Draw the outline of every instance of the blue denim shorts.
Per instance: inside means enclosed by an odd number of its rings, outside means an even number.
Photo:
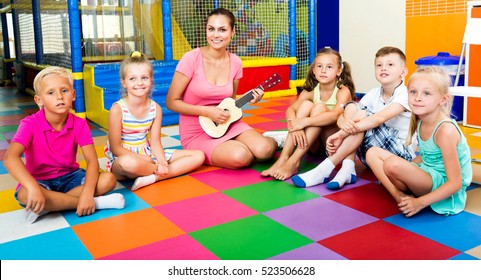
[[[80,169],[65,175],[55,178],[47,180],[38,180],[37,182],[44,188],[48,190],[60,192],[65,193],[85,183],[85,170],[80,168]],[[16,190],[14,195],[16,200],[20,203],[21,206],[25,207],[26,205],[22,204],[18,199],[18,193],[20,186]]]

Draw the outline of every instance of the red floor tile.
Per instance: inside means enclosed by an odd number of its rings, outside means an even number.
[[[381,219],[399,213],[398,208],[394,200],[383,186],[375,183],[370,183],[358,187],[346,190],[342,190],[325,196],[324,197],[350,207],[362,212]]]
[[[398,227],[383,221],[379,221],[348,231],[317,242],[326,247],[351,260],[445,260],[457,255],[461,252],[424,237]]]

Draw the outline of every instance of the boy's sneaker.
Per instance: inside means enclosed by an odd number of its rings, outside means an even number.
[[[283,148],[288,134],[288,131],[268,131],[263,133],[263,136],[273,138],[276,142],[278,146],[278,148]]]

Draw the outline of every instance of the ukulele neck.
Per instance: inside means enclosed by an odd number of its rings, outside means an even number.
[[[253,96],[254,90],[250,90],[250,91],[246,93],[241,97],[235,101],[235,106],[239,108],[240,108],[246,104],[250,101],[252,100]],[[265,89],[261,85],[256,88],[259,89],[263,90]]]

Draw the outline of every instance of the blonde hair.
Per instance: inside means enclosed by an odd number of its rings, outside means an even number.
[[[131,55],[123,60],[120,66],[119,74],[121,80],[124,80],[127,74],[126,72],[127,70],[127,66],[131,64],[145,64],[149,66],[149,73],[151,78],[153,79],[153,67],[150,61],[144,54],[137,51],[133,51]],[[121,87],[121,96],[122,98],[126,96],[127,94],[125,88]],[[152,82],[151,91],[149,95],[150,96],[152,95],[152,91],[154,87]]]
[[[449,96],[448,100],[445,105],[441,108],[443,113],[448,117],[452,116],[451,115],[451,109],[453,100],[453,96],[449,95],[449,88],[452,82],[451,78],[444,69],[440,67],[432,66],[428,66],[419,69],[411,75],[408,81],[408,89],[410,83],[415,79],[428,79],[432,81],[436,87],[439,92],[443,95]],[[411,145],[411,139],[415,132],[419,121],[419,117],[415,114],[411,114],[410,125],[409,133],[406,141],[406,145]]]
[[[73,77],[71,72],[67,69],[62,67],[54,66],[50,66],[40,71],[36,76],[34,80],[33,85],[35,93],[37,93],[40,89],[40,84],[46,76],[51,75],[57,75],[61,77],[69,79],[68,80],[73,89]]]

